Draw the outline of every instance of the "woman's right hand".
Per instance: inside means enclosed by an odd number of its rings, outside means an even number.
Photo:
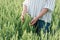
[[[24,21],[24,16],[27,12],[27,6],[23,5],[23,8],[21,17],[21,21],[24,22],[25,20]]]

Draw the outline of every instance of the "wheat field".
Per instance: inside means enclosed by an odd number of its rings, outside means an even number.
[[[31,17],[27,14],[26,13],[25,21],[26,22],[22,23],[20,18],[22,10],[22,4],[24,0],[0,0],[0,40],[41,40],[39,39],[43,40],[47,40],[48,37],[48,40],[60,40],[60,7],[59,3],[60,5],[60,0],[56,0],[56,4],[55,9],[52,16],[53,16],[51,24],[51,32],[49,33],[43,34],[43,33],[42,29],[40,33],[42,35],[40,36],[39,36],[35,33],[33,33],[33,29],[34,31],[33,27],[30,26],[29,23],[31,21]]]

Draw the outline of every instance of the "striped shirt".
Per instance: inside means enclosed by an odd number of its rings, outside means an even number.
[[[26,5],[27,7],[28,14],[33,18],[39,15],[39,14],[42,10],[44,8],[48,8],[48,12],[40,18],[38,19],[45,21],[45,22],[49,22],[50,24],[52,17],[52,13],[54,10],[55,4],[55,0],[25,0],[23,3],[23,5]]]

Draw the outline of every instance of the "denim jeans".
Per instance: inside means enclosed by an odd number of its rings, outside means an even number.
[[[49,32],[50,23],[44,22],[43,20],[39,20],[34,24],[34,28],[36,28],[36,32],[35,30],[36,33],[40,33],[40,32],[42,28],[44,33]]]

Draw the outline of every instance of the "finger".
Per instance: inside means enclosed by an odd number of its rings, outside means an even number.
[[[34,25],[36,23],[34,22],[30,25]]]
[[[33,25],[37,22],[35,20],[31,25]]]
[[[25,17],[21,16],[21,20],[24,20],[24,18]]]
[[[29,26],[33,26],[32,23],[29,23]]]
[[[31,22],[31,25],[34,21],[33,19]]]

